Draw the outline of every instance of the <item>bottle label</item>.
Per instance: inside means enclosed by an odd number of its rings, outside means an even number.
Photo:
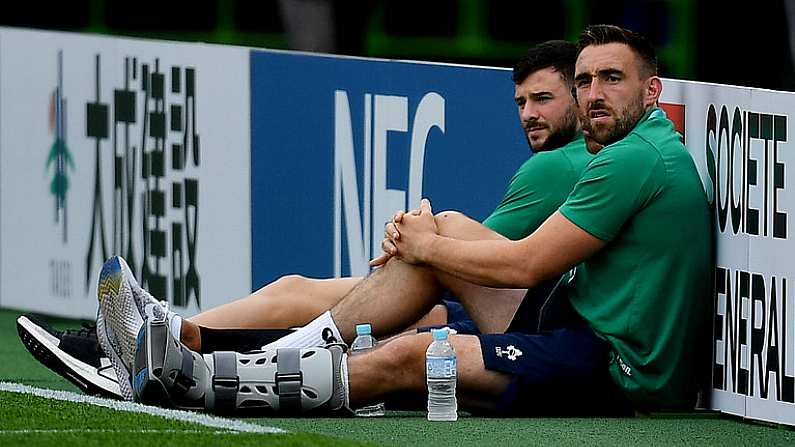
[[[455,377],[457,374],[457,357],[426,357],[426,378],[444,378]]]

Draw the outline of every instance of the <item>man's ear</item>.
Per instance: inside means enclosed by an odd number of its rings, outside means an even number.
[[[652,76],[647,80],[648,84],[646,89],[644,103],[644,107],[647,108],[656,104],[657,103],[662,92],[662,83],[660,78],[656,76]]]

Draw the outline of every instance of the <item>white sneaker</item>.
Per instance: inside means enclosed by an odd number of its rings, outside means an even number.
[[[173,328],[172,321],[181,324],[181,317],[169,310],[165,302],[158,301],[138,284],[131,270],[122,257],[114,256],[105,262],[100,273],[97,292],[99,304],[99,310],[97,320],[97,334],[100,345],[110,360],[117,375],[122,396],[128,400],[132,400],[131,374],[136,348],[136,339],[146,319],[151,318],[159,320],[166,319]]]
[[[17,318],[17,328],[20,339],[33,357],[45,366],[68,380],[87,394],[123,400],[115,372],[108,357],[102,354],[96,334],[96,326],[85,325],[80,329],[56,330],[43,320],[30,315],[23,315]]]

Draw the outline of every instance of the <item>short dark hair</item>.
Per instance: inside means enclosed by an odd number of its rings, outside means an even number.
[[[592,45],[602,45],[612,43],[621,43],[630,47],[638,55],[642,62],[644,71],[647,76],[653,76],[657,75],[657,60],[656,51],[649,41],[642,35],[636,32],[613,25],[599,24],[601,25],[589,25],[580,35],[577,44],[579,53],[585,48]]]
[[[569,85],[573,84],[574,72],[574,68],[578,51],[577,46],[570,42],[562,40],[551,40],[532,47],[527,52],[515,65],[513,69],[512,78],[515,84],[520,84],[531,74],[539,70],[551,67],[561,75],[565,82]]]

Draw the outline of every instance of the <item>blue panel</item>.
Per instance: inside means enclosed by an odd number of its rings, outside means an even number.
[[[284,274],[295,273],[318,277],[334,276],[335,205],[334,194],[335,170],[335,135],[335,91],[344,92],[349,108],[355,166],[346,165],[346,176],[355,173],[361,226],[366,221],[372,225],[371,239],[380,241],[383,219],[372,215],[374,204],[381,196],[371,184],[369,214],[365,213],[364,171],[377,173],[372,161],[365,167],[365,132],[375,137],[374,122],[401,117],[401,112],[388,114],[374,105],[379,101],[396,102],[405,117],[407,131],[386,132],[385,169],[386,189],[408,191],[411,140],[420,101],[435,92],[444,99],[444,132],[433,126],[427,134],[421,195],[431,199],[435,211],[458,209],[479,220],[485,218],[498,202],[511,175],[530,154],[518,123],[509,71],[503,70],[263,52],[251,52],[252,197],[252,289],[257,288]],[[345,221],[351,217],[341,213],[341,275],[348,275],[351,271]],[[365,95],[370,95],[370,127],[365,129]]]

